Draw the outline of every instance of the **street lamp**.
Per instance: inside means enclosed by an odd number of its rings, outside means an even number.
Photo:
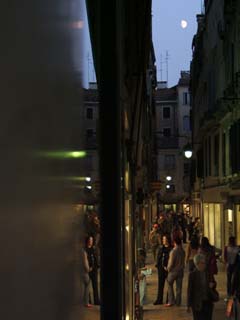
[[[189,159],[191,158],[193,153],[191,144],[189,143],[185,145],[183,149],[184,154],[185,158]]]
[[[172,177],[170,176],[166,176],[166,180],[169,181],[173,180],[172,179]]]

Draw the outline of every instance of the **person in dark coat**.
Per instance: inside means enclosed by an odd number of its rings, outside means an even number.
[[[86,238],[86,242],[85,249],[87,254],[88,262],[90,268],[89,277],[91,281],[92,284],[93,294],[94,305],[98,305],[100,304],[98,290],[98,267],[99,269],[98,262],[96,252],[94,246],[93,247],[94,241],[92,236],[90,236]]]
[[[194,257],[194,261],[196,268],[195,270],[189,273],[187,295],[187,309],[189,313],[192,309],[193,320],[212,320],[213,308],[214,305],[210,298],[209,293],[209,288],[212,288],[216,286],[216,283],[212,282],[209,282],[208,274],[206,271],[206,255],[198,253]]]
[[[236,265],[236,260],[240,249],[238,245],[237,247],[236,240],[236,239],[234,236],[230,236],[228,245],[224,248],[224,259],[227,269],[227,294],[229,298],[231,294],[231,285],[234,272]]]
[[[170,251],[172,250],[171,241],[170,237],[166,235],[163,235],[162,240],[162,244],[158,251],[157,260],[156,266],[158,270],[158,292],[156,301],[153,303],[154,305],[163,304],[163,296],[165,281],[167,277],[168,271],[167,273],[167,268],[169,256]]]

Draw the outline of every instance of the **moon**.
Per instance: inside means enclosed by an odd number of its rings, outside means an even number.
[[[186,28],[188,24],[186,20],[181,20],[181,26],[184,30]]]

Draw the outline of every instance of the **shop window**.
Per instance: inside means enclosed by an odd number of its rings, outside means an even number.
[[[204,236],[209,237],[209,206],[206,202],[204,205]]]
[[[211,203],[209,205],[209,240],[210,244],[215,245],[215,228],[214,209],[214,205],[215,204]]]
[[[208,237],[210,244],[216,246],[214,247],[221,248],[222,246],[222,230],[221,209],[221,205],[218,203],[204,203],[204,208],[203,206],[204,214],[204,236]]]

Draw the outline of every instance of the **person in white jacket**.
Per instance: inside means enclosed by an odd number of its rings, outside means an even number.
[[[170,251],[168,263],[167,268],[168,274],[167,278],[168,288],[168,303],[164,306],[169,307],[170,307],[175,304],[179,307],[181,305],[182,285],[185,263],[185,252],[183,248],[182,247],[182,240],[179,238],[175,238],[174,241],[174,248]],[[176,298],[175,300],[175,296],[173,287],[175,280],[176,282]]]

